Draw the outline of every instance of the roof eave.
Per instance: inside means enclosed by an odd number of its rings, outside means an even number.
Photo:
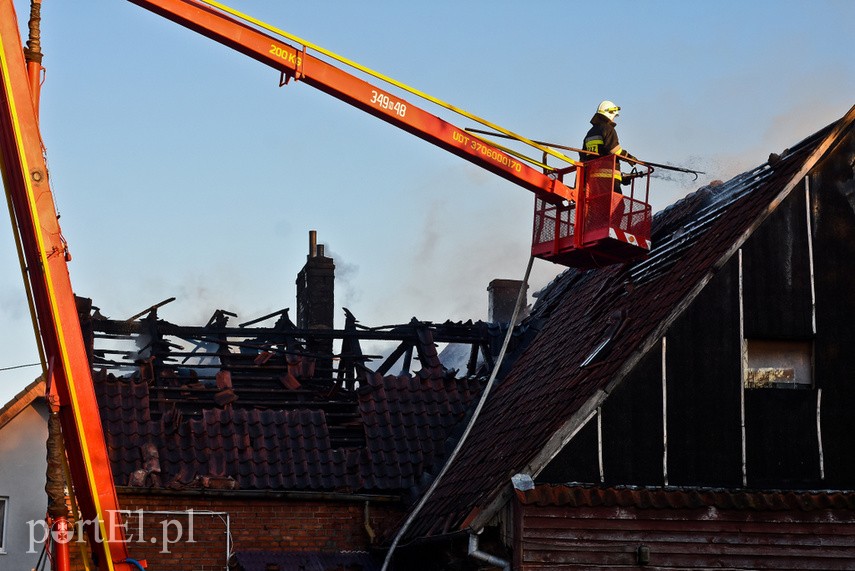
[[[45,383],[41,375],[26,387],[4,406],[0,410],[0,429],[13,420],[16,416],[30,405],[36,399],[45,395]]]

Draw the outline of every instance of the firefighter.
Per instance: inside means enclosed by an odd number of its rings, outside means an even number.
[[[581,153],[581,160],[585,162],[600,157],[611,155],[633,159],[636,158],[621,147],[615,128],[616,124],[614,120],[618,117],[620,108],[611,101],[605,100],[599,104],[596,112],[590,121],[592,125],[584,140],[584,148],[588,153]],[[596,178],[603,177],[614,178],[614,192],[621,193],[621,184],[629,184],[630,180],[623,180],[618,163],[617,162],[614,169],[601,169],[590,172],[588,176]]]
[[[620,108],[611,101],[605,100],[599,104],[596,112],[590,121],[592,125],[584,140],[584,149],[587,153],[580,153],[581,160],[587,163],[587,203],[586,228],[591,231],[600,230],[605,226],[616,227],[626,230],[630,222],[624,215],[627,208],[620,186],[632,183],[630,177],[623,177],[620,170],[620,161],[602,158],[612,157],[635,158],[620,146],[614,120],[619,114]]]

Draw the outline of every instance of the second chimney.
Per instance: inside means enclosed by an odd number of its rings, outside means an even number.
[[[493,323],[509,323],[513,314],[519,292],[523,284],[522,280],[494,279],[489,284],[487,289],[488,293],[488,322]],[[522,317],[522,313],[519,314],[518,319]]]

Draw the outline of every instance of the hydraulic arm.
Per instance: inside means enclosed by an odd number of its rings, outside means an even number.
[[[127,555],[123,532],[118,520],[118,504],[92,380],[67,266],[70,257],[59,224],[46,166],[36,107],[38,82],[31,82],[24,59],[13,0],[0,0],[0,165],[13,225],[23,258],[25,284],[32,298],[46,371],[45,376],[58,400],[59,415],[75,492],[85,520],[91,522],[86,529],[100,570],[131,569],[124,561]]]
[[[587,180],[588,165],[570,158],[548,145],[520,137],[471,115],[467,116],[543,152],[542,162],[490,142],[468,130],[460,128],[413,104],[309,53],[311,49],[365,72],[369,70],[211,0],[129,0],[136,4],[225,45],[280,71],[285,83],[294,80],[307,84],[494,173],[534,193],[535,203],[532,255],[569,266],[591,267],[624,262],[644,256],[649,250],[651,210],[647,202],[649,177],[642,189],[633,182],[626,197],[608,192],[593,180]],[[374,76],[456,112],[460,110],[371,71]],[[554,155],[569,165],[562,168],[547,166],[546,155]],[[596,166],[598,171],[611,170],[619,180],[619,162]],[[643,176],[652,172],[649,166],[635,165]],[[297,44],[299,48],[281,41],[282,36]],[[573,184],[564,183],[572,178]]]
[[[308,53],[305,48],[299,49],[234,18],[219,8],[210,5],[217,3],[197,0],[129,0],[138,5],[236,50],[281,72],[287,80],[298,80],[337,98],[534,192],[541,198],[552,202],[575,199],[575,191],[556,179],[524,163],[507,153],[440,118],[331,64]]]

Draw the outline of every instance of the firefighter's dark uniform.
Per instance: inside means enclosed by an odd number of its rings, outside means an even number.
[[[590,121],[592,125],[584,140],[583,146],[585,150],[596,154],[596,156],[580,152],[580,157],[583,162],[596,158],[612,154],[630,158],[635,158],[621,147],[615,127],[615,123],[600,113],[596,113]],[[621,193],[620,188],[622,181],[619,165],[616,165],[615,171],[603,169],[588,173],[588,177],[614,177],[614,192]]]

